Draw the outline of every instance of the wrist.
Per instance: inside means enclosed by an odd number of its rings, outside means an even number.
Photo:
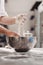
[[[18,23],[18,19],[19,18],[15,17],[16,23]]]

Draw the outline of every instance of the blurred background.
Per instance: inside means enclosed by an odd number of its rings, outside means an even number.
[[[7,36],[3,34],[0,34],[0,62],[1,60],[0,65],[43,65],[43,0],[5,0],[5,5],[5,9],[8,15],[9,16],[14,17],[20,14],[27,14],[27,19],[24,23],[23,25],[19,25],[18,23],[12,25],[8,25],[7,26],[5,25],[1,25],[3,26],[14,32],[15,32],[19,33],[20,31],[21,37],[20,38],[10,37]],[[23,33],[25,36],[26,37],[23,36],[22,38]],[[4,1],[4,0],[0,0],[0,1]],[[30,52],[27,52],[28,51]],[[19,53],[16,53],[17,52]],[[21,53],[22,52],[24,53]],[[28,53],[25,53],[26,52]]]

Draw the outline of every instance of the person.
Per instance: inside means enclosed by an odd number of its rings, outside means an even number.
[[[17,21],[18,19],[20,23],[20,20],[23,20],[21,19],[25,20],[25,18],[24,13],[22,16],[22,14],[18,16],[14,17],[9,17],[6,11],[5,10],[4,4],[5,2],[4,1],[6,0],[0,0],[0,24],[9,25],[11,25],[17,23]],[[16,37],[21,36],[15,32],[13,32],[5,28],[0,25],[0,35],[1,33],[7,35],[9,37],[13,37],[14,36]]]

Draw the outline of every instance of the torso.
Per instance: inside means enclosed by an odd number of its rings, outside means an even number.
[[[4,7],[5,2],[4,1],[6,0],[0,0],[0,16],[7,16],[7,12],[5,10],[5,5]]]

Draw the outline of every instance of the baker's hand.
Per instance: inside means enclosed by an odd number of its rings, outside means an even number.
[[[20,23],[24,23],[27,19],[27,15],[25,14],[21,14],[17,16],[17,21]]]
[[[8,31],[6,34],[8,37],[17,37],[17,38],[21,36],[15,32]]]

